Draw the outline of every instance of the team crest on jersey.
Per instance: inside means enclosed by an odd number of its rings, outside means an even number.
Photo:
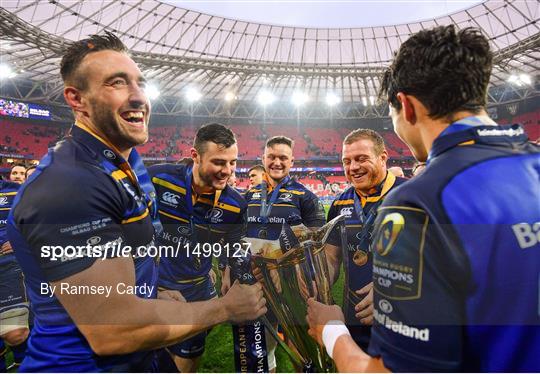
[[[177,228],[178,233],[183,236],[187,236],[191,235],[191,230],[189,226],[185,225],[182,225]]]
[[[345,207],[340,210],[340,215],[345,215],[346,217],[350,217],[352,215],[353,207]]]
[[[117,157],[116,156],[114,152],[108,149],[104,149],[106,150],[103,150],[103,155],[107,158],[113,160]]]
[[[3,196],[1,197],[0,198],[0,205],[7,205],[8,203],[8,198],[4,196]]]
[[[282,201],[283,202],[291,202],[292,200],[292,194],[290,193],[281,193],[278,199]]]
[[[222,217],[223,215],[223,210],[222,210],[218,208],[213,208],[206,213],[205,218],[206,219],[210,220],[211,223],[219,223],[223,221]]]

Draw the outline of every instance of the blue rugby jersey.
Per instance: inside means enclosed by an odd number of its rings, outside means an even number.
[[[248,204],[247,215],[247,236],[249,237],[273,240],[278,239],[283,223],[286,222],[293,224],[303,224],[308,227],[321,227],[325,222],[325,214],[324,209],[317,196],[300,183],[288,177],[280,187],[279,192],[276,196],[276,200],[272,205],[267,218],[266,224],[261,214],[261,206],[263,194],[263,189],[266,182],[248,190],[244,196]],[[271,202],[273,190],[268,184],[267,203]]]
[[[362,299],[366,295],[358,295],[355,291],[362,288],[372,281],[372,271],[371,238],[377,210],[388,193],[393,189],[408,180],[403,178],[397,178],[388,171],[384,181],[375,187],[375,191],[366,197],[358,195],[353,186],[349,187],[334,200],[328,212],[328,222],[342,213],[347,216],[345,222],[346,228],[347,258],[343,258],[343,266],[347,267],[344,289],[344,311],[348,327],[354,326],[352,334],[355,341],[365,349],[369,343],[371,326],[362,325],[356,317],[354,308]],[[338,247],[342,246],[338,230],[334,230],[329,237],[328,243]],[[363,212],[360,216],[355,207],[355,194],[358,203]]]
[[[42,292],[41,284],[62,280],[87,269],[98,259],[88,256],[59,258],[54,261],[42,250],[47,246],[103,246],[107,243],[114,243],[117,247],[145,247],[153,243],[154,231],[151,215],[154,206],[152,198],[155,194],[148,183],[139,183],[139,179],[146,180],[145,170],[136,151],[132,150],[129,159],[130,165],[100,138],[81,126],[76,125],[67,139],[57,144],[41,161],[37,169],[19,191],[8,219],[8,236],[24,274],[31,306],[35,319],[28,345],[27,355],[20,370],[37,372],[42,371],[77,372],[146,370],[151,353],[137,352],[129,355],[107,356],[97,356],[56,297],[48,292]],[[157,285],[157,259],[133,253],[137,286],[154,286],[154,292],[138,293],[138,297],[155,298]],[[117,257],[115,253],[107,252],[107,257]],[[108,319],[104,315],[103,324]]]
[[[540,368],[539,274],[540,270],[540,148],[528,142],[521,126],[496,126],[486,117],[469,117],[451,125],[435,140],[424,172],[388,195],[379,211],[374,241],[376,250],[373,262],[375,324],[371,332],[370,355],[382,356],[385,366],[395,371],[539,372]]]
[[[20,187],[20,185],[16,183],[5,181],[0,180],[0,246],[8,241],[6,228],[7,226],[7,219],[12,206],[15,199],[16,194]],[[0,267],[2,264],[9,263],[15,261],[15,257],[12,252],[11,254],[0,255]]]
[[[174,256],[165,256],[161,257],[159,280],[160,287],[179,290],[202,283],[207,279],[212,263],[212,256],[220,257],[220,264],[224,265],[227,257],[235,255],[242,255],[242,251],[238,251],[241,238],[245,236],[245,223],[246,203],[242,196],[233,188],[228,186],[223,190],[201,195],[196,197],[192,189],[192,164],[163,164],[151,166],[148,170],[157,193],[158,213],[163,226],[163,233],[159,236],[158,241],[162,246],[171,246],[174,250]],[[188,194],[191,199],[191,205],[188,201]],[[211,253],[205,250],[212,248]],[[203,246],[206,242],[211,245]]]

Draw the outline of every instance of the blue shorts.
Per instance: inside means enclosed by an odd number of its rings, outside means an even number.
[[[184,358],[195,358],[200,356],[204,353],[206,336],[210,330],[207,330],[192,337],[184,341],[167,347],[170,352],[175,355]],[[205,301],[217,297],[217,293],[209,277],[201,283],[188,286],[182,286],[182,289],[178,289],[182,294],[182,295],[188,302]]]
[[[28,303],[24,281],[24,277],[22,271],[17,262],[14,259],[13,261],[5,262],[0,265],[0,313],[7,311],[7,310],[19,307],[28,307]]]

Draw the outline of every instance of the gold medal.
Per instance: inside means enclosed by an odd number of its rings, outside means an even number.
[[[368,261],[368,253],[362,250],[356,250],[353,256],[353,261],[357,266],[361,266],[365,265]]]

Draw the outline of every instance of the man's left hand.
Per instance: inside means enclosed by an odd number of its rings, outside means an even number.
[[[323,327],[330,321],[335,320],[346,322],[342,311],[340,307],[336,305],[326,305],[319,302],[312,298],[307,301],[308,306],[306,319],[309,325],[308,333],[322,346],[323,345],[322,338]]]

